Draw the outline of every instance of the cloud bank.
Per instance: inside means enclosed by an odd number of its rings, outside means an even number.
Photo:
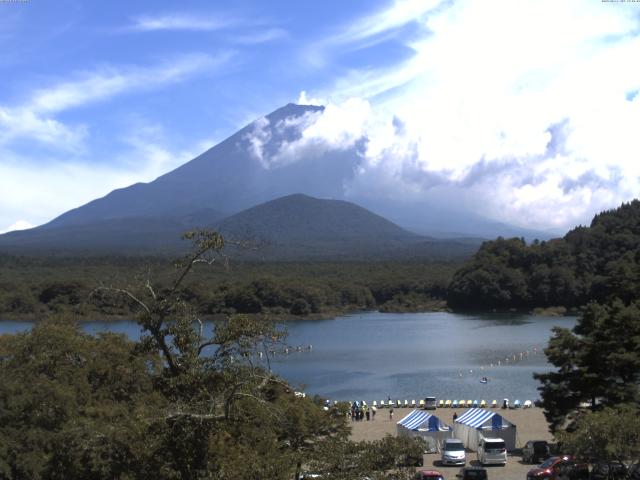
[[[330,100],[323,115],[301,131],[300,139],[284,146],[274,157],[300,158],[305,147],[342,149],[354,145],[359,138],[367,139],[355,180],[344,187],[351,196],[370,194],[393,198],[403,197],[435,204],[455,202],[487,216],[525,227],[563,229],[588,220],[594,213],[638,196],[640,192],[640,97],[640,63],[633,61],[640,50],[640,25],[638,11],[628,5],[590,2],[495,2],[445,2],[419,7],[412,2],[395,2],[390,8],[355,23],[348,31],[325,42],[325,55],[340,56],[340,48],[357,47],[382,36],[403,43],[414,52],[411,58],[384,68],[350,70],[331,87],[310,94]],[[409,22],[419,27],[410,38],[396,32]],[[387,23],[372,21],[384,17]]]

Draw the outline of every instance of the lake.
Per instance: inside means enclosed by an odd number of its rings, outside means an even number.
[[[429,395],[444,399],[510,399],[538,399],[537,384],[532,377],[533,372],[547,371],[550,367],[542,351],[548,341],[553,326],[571,328],[577,320],[573,317],[553,317],[507,314],[466,315],[441,312],[417,313],[389,313],[367,312],[338,317],[334,319],[289,322],[287,326],[291,348],[288,356],[279,352],[269,361],[273,370],[307,393],[339,400],[354,400],[419,399]],[[86,322],[81,327],[89,333],[104,331],[123,333],[134,339],[139,337],[139,327],[132,321]],[[30,322],[0,321],[0,333],[12,333],[30,328]],[[485,384],[479,381],[484,375],[490,380]],[[302,351],[296,351],[295,346],[302,346]]]

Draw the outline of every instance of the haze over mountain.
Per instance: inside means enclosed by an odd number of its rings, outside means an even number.
[[[359,164],[359,150],[368,139],[363,138],[352,147],[328,149],[311,141],[302,152],[292,149],[292,145],[301,138],[305,126],[312,125],[323,113],[323,107],[290,104],[258,119],[191,161],[149,183],[139,183],[117,190],[61,215],[43,226],[0,237],[0,245],[40,248],[123,249],[173,249],[179,232],[189,227],[210,226],[228,216],[226,221],[216,224],[237,236],[242,229],[262,234],[280,229],[282,235],[274,240],[280,245],[323,243],[376,237],[377,249],[382,245],[399,247],[417,239],[415,232],[432,237],[459,237],[463,236],[492,238],[499,235],[547,238],[544,233],[527,231],[481,218],[467,212],[432,209],[421,203],[385,199],[350,193],[348,186]],[[286,205],[286,216],[277,218],[264,216],[265,211]],[[326,199],[345,200],[330,205],[313,202],[306,195]],[[241,213],[262,203],[298,193],[271,206],[263,206]],[[390,222],[369,212],[363,216],[364,207],[387,218]],[[413,233],[403,230],[391,222],[395,222]],[[363,207],[343,202],[349,200]],[[285,217],[287,225],[279,223]]]

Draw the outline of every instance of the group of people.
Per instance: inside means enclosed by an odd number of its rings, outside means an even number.
[[[376,406],[369,407],[365,402],[360,403],[356,401],[351,405],[350,416],[352,421],[361,421],[365,419],[368,421],[374,421],[377,410]]]

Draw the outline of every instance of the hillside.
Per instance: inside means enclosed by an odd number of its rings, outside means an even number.
[[[451,307],[459,309],[522,308],[561,306],[569,308],[583,305],[590,301],[605,302],[616,296],[626,302],[640,298],[640,201],[635,200],[612,210],[603,212],[595,216],[589,227],[577,227],[566,234],[563,238],[545,242],[534,242],[528,245],[520,239],[499,239],[484,243],[476,254],[461,269],[456,272],[449,288],[448,302]]]
[[[180,238],[183,232],[196,228],[201,228],[212,223],[223,216],[220,212],[210,209],[205,209],[190,214],[177,217],[136,217],[104,219],[89,223],[54,226],[11,232],[0,236],[0,251],[4,253],[37,254],[46,254],[50,253],[75,255],[80,254],[105,253],[122,254],[158,254],[162,253],[173,254],[185,247]]]
[[[407,231],[387,220],[355,204],[340,200],[319,199],[300,194],[294,194],[256,206],[222,220],[213,226],[229,239],[249,243],[248,248],[230,249],[232,255],[241,257],[285,260],[316,259],[375,260],[381,257],[397,259],[407,257],[442,259],[449,257],[458,259],[468,257],[477,249],[479,242],[467,242],[455,240],[439,240],[422,237]]]
[[[390,255],[394,249],[416,242],[420,237],[404,230],[385,219],[349,202],[334,200],[322,200],[299,194],[294,194],[265,203],[251,208],[218,222],[215,227],[228,238],[252,242],[257,248],[256,255],[281,258],[306,257],[343,257],[384,252]]]
[[[307,172],[285,172],[280,169],[265,169],[255,156],[250,137],[259,124],[277,125],[289,118],[297,118],[306,114],[322,111],[322,107],[289,104],[273,112],[260,120],[250,124],[187,163],[149,183],[139,183],[117,190],[78,208],[71,210],[56,218],[42,228],[49,228],[90,223],[117,218],[171,217],[184,215],[206,208],[214,209],[228,215],[284,195],[302,191],[310,194],[321,193],[326,196],[332,194],[313,187],[319,184],[320,171],[315,171],[311,165],[307,165]],[[293,129],[282,127],[277,135],[268,135],[273,146],[295,135]],[[327,164],[326,168],[331,171],[331,165]]]
[[[11,233],[0,237],[0,250],[6,253],[112,254],[144,255],[155,254],[176,255],[188,246],[180,240],[181,233],[194,228],[208,228],[220,231],[228,240],[226,252],[234,259],[251,260],[367,260],[420,258],[430,260],[457,260],[468,258],[480,244],[479,240],[470,239],[442,240],[416,235],[357,205],[346,201],[319,199],[300,194],[294,194],[264,203],[225,218],[215,210],[203,210],[183,217],[107,219],[93,223],[64,225]]]

